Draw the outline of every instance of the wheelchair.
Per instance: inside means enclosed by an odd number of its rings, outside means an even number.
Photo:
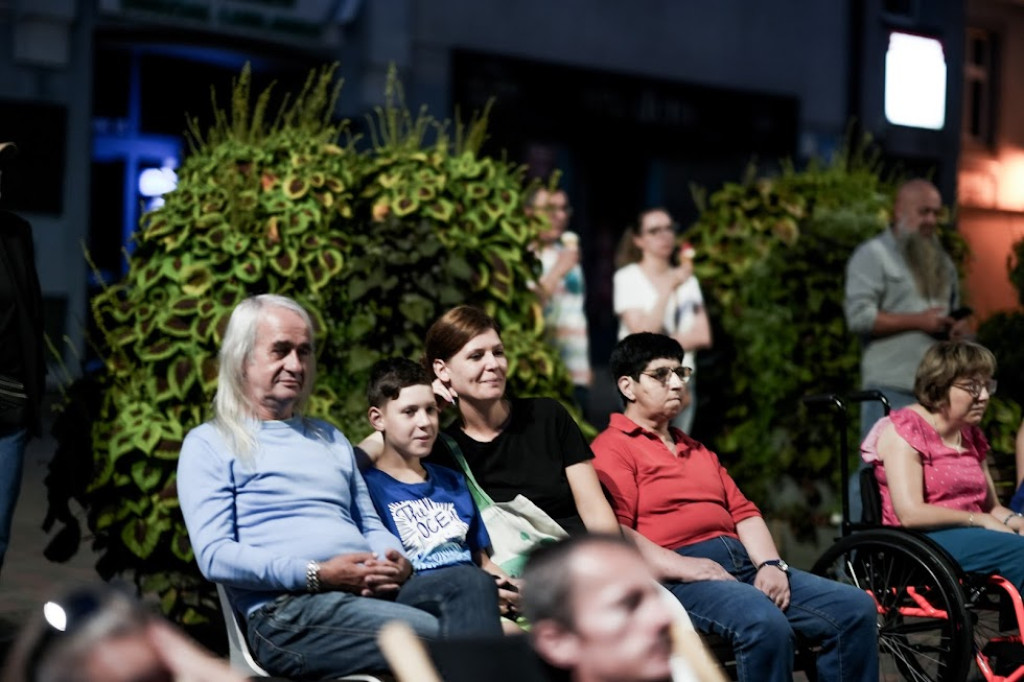
[[[890,408],[883,394],[870,390],[841,398],[834,394],[805,397],[805,404],[831,407],[840,443],[843,519],[841,534],[810,570],[814,573],[867,591],[877,604],[880,665],[879,680],[962,682],[969,679],[990,682],[1016,682],[1024,679],[1024,648],[1021,637],[1024,614],[1021,597],[1015,586],[1001,577],[966,573],[942,547],[920,532],[881,525],[881,500],[873,469],[861,470],[861,487],[865,519],[859,523],[850,522],[848,491],[849,469],[846,414],[848,402],[882,401],[886,415]]]

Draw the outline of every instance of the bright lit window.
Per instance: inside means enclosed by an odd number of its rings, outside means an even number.
[[[937,39],[893,31],[890,37],[886,60],[885,89],[885,115],[888,122],[899,125],[937,130],[942,129],[945,123],[947,70],[942,43]]]

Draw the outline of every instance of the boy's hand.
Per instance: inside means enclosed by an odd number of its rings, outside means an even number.
[[[391,548],[383,558],[374,558],[366,563],[371,571],[366,580],[366,588],[363,592],[363,596],[384,597],[392,597],[411,576],[414,569],[411,564],[405,557],[395,550]]]
[[[499,611],[501,615],[513,619],[519,614],[519,609],[521,601],[520,591],[523,583],[517,579],[498,576],[494,576],[498,585]]]

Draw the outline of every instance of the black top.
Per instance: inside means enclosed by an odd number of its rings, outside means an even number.
[[[570,534],[584,533],[586,529],[576,509],[575,501],[565,473],[567,467],[593,458],[593,453],[575,422],[561,404],[550,398],[511,399],[511,415],[508,425],[493,441],[485,442],[477,441],[464,434],[457,422],[444,430],[455,439],[480,486],[497,502],[509,501],[521,493],[543,510]],[[431,461],[462,471],[440,438],[435,445]]]

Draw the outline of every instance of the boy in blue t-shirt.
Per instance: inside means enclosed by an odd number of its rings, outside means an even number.
[[[477,566],[494,576],[499,586],[502,614],[513,615],[518,602],[518,585],[488,556],[489,536],[462,473],[423,461],[431,452],[439,431],[439,415],[430,371],[405,357],[380,360],[372,369],[367,392],[370,424],[383,435],[383,450],[373,467],[362,472],[380,519],[401,541],[416,572],[430,572],[461,565]]]

